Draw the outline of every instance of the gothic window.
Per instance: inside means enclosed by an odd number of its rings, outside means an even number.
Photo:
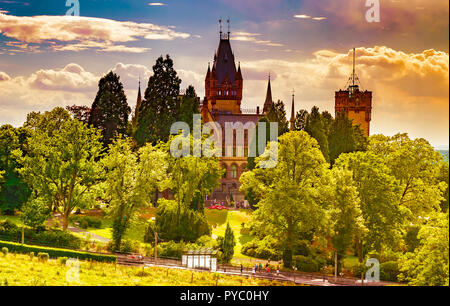
[[[236,165],[232,165],[231,168],[231,170],[230,177],[234,179],[237,178],[237,167]]]

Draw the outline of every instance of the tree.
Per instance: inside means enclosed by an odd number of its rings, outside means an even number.
[[[162,56],[157,59],[156,63],[153,67],[153,76],[150,77],[147,88],[145,92],[144,99],[139,107],[136,111],[137,128],[134,132],[134,136],[139,146],[143,146],[147,142],[155,144],[159,141],[167,142],[169,138],[171,125],[175,122],[179,115],[179,103],[178,99],[181,81],[178,77],[176,72],[173,67],[173,61],[167,54],[165,60]]]
[[[428,220],[419,231],[418,237],[420,242],[415,251],[406,253],[399,261],[399,268],[401,272],[398,278],[402,281],[407,281],[410,285],[421,286],[449,286],[449,217],[448,213],[433,213]]]
[[[19,176],[17,172],[18,165],[12,153],[14,150],[25,147],[26,138],[22,137],[25,135],[25,130],[21,128],[17,129],[9,125],[4,125],[0,127],[0,171],[4,170],[4,178],[0,183],[4,184],[0,193],[0,211],[4,214],[14,214],[15,209],[20,209],[23,203],[27,201],[30,193],[28,187],[25,183]]]
[[[334,195],[331,207],[330,208],[330,219],[332,223],[332,236],[331,241],[334,248],[336,249],[338,257],[339,267],[341,266],[340,262],[356,237],[360,237],[363,236],[366,229],[364,225],[364,221],[360,207],[360,201],[357,189],[353,180],[352,174],[349,170],[333,169],[333,183]]]
[[[353,126],[352,121],[341,111],[332,122],[330,126],[328,137],[330,161],[332,165],[341,153],[348,153],[358,151],[363,151],[367,150],[368,146],[368,140],[359,126]]]
[[[20,217],[24,224],[34,229],[37,229],[45,223],[50,215],[50,213],[43,199],[44,198],[34,198],[24,204],[22,208],[22,213]]]
[[[69,217],[73,209],[77,207],[83,207],[90,199],[91,187],[98,183],[101,171],[97,161],[101,155],[102,145],[99,140],[101,136],[97,130],[88,127],[79,120],[68,118],[70,119],[51,125],[58,128],[51,131],[51,135],[44,129],[36,129],[28,141],[28,154],[24,156],[22,150],[16,150],[14,154],[16,158],[23,167],[18,172],[34,192],[34,196],[54,205],[62,215],[64,230],[67,229]]]
[[[438,152],[424,139],[417,139],[411,140],[407,134],[398,134],[392,137],[380,135],[375,135],[370,138],[370,150],[382,158],[388,168],[390,173],[398,180],[400,189],[400,195],[399,204],[410,212],[408,218],[411,222],[416,223],[420,221],[418,217],[426,217],[431,213],[440,210],[440,204],[444,199],[443,195],[448,185],[446,182],[439,179],[443,163],[442,155]]]
[[[325,222],[324,195],[328,193],[327,188],[330,178],[328,166],[319,148],[317,141],[304,132],[294,131],[285,134],[279,137],[279,143],[278,162],[274,168],[259,168],[260,163],[267,157],[262,156],[256,159],[257,166],[254,170],[244,173],[241,177],[241,191],[252,190],[260,200],[258,206],[257,222],[263,223],[266,230],[265,234],[279,237],[284,249],[284,266],[291,267],[292,261],[292,252],[296,239],[300,233],[319,230]],[[272,150],[276,144],[270,143],[267,150]]]
[[[108,213],[113,219],[113,232],[114,250],[120,250],[121,243],[125,233],[135,217],[138,209],[152,204],[149,200],[155,190],[162,187],[162,182],[166,176],[167,164],[167,157],[165,153],[149,144],[139,150],[137,154],[132,151],[132,145],[130,140],[119,138],[110,145],[109,150],[109,154],[101,161],[106,171],[106,178],[102,189],[105,191],[105,199],[109,204],[108,209]]]
[[[285,106],[283,102],[279,99],[277,103],[272,103],[266,115],[267,119],[271,122],[278,122],[278,133],[279,135],[283,135],[285,133],[289,132],[289,122],[287,121],[286,114]]]
[[[311,111],[310,115],[307,118],[306,124],[304,130],[312,137],[317,140],[321,151],[324,157],[327,162],[329,161],[329,150],[328,139],[322,116],[321,115],[318,107],[314,106]]]
[[[294,130],[299,131],[305,130],[306,123],[308,119],[309,114],[307,110],[301,109],[303,110],[298,111],[295,118],[294,129]]]
[[[180,107],[178,113],[177,121],[188,123],[192,131],[193,128],[193,114],[200,114],[199,104],[199,100],[193,86],[189,86],[186,90],[185,95],[182,96],[180,103]]]
[[[111,143],[112,139],[120,135],[125,135],[128,127],[128,117],[131,112],[131,108],[127,105],[127,99],[119,76],[111,71],[104,77],[100,79],[98,87],[99,87],[96,97],[92,105],[89,118],[89,124],[99,129],[102,133],[102,142],[106,145]]]
[[[234,248],[236,244],[234,234],[228,222],[227,225],[224,238],[223,238],[221,250],[222,252],[222,260],[224,263],[228,263],[232,260],[234,253]]]
[[[33,112],[29,113],[23,127],[31,133],[38,131],[47,133],[49,137],[55,132],[60,131],[65,122],[69,121],[72,119],[69,113],[65,109],[60,107],[56,107],[50,111],[47,111],[43,113],[37,112]]]
[[[399,190],[398,183],[395,178],[391,175],[389,169],[384,163],[384,159],[371,152],[357,152],[343,154],[337,159],[334,168],[350,170],[353,174],[353,181],[355,182],[361,203],[360,205],[364,221],[364,225],[367,229],[366,235],[361,235],[356,239],[358,256],[361,263],[366,253],[373,250],[381,252],[384,247],[395,248],[401,239],[401,232],[405,211],[401,209],[398,199],[399,197]]]
[[[84,123],[88,124],[91,112],[91,108],[87,106],[80,106],[74,105],[72,106],[67,106],[66,109],[73,117],[74,118],[79,120],[83,122]]]

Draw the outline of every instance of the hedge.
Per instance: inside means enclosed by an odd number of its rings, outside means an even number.
[[[48,253],[51,258],[57,258],[61,257],[76,258],[80,260],[91,260],[99,262],[117,262],[117,257],[113,255],[94,254],[90,253],[61,249],[35,246],[27,245],[23,245],[18,243],[10,242],[0,241],[0,248],[7,247],[10,252],[28,254],[32,252],[37,253]]]

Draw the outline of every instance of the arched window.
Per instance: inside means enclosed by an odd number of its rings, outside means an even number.
[[[231,173],[230,177],[234,179],[237,178],[237,167],[236,165],[232,165],[231,168]]]

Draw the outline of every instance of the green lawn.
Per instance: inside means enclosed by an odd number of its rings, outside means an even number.
[[[242,245],[252,240],[254,238],[249,235],[244,235],[240,233],[242,223],[247,223],[250,219],[251,215],[251,211],[249,210],[230,211],[226,210],[218,211],[220,210],[212,210],[206,209],[205,212],[208,221],[213,227],[212,234],[218,236],[224,236],[226,227],[228,221],[234,233],[236,239],[236,243],[234,255],[234,259],[251,259],[251,257],[242,254],[241,251]]]
[[[22,223],[19,216],[13,215],[15,216],[0,215],[0,220],[8,220],[17,225],[20,226],[22,225]]]
[[[125,238],[139,241],[144,243],[144,236],[146,224],[146,219],[139,218],[136,222],[134,222],[132,226],[126,231]],[[112,239],[112,225],[113,221],[110,219],[102,219],[102,225],[100,229],[94,228],[88,228],[86,231],[108,239]]]

